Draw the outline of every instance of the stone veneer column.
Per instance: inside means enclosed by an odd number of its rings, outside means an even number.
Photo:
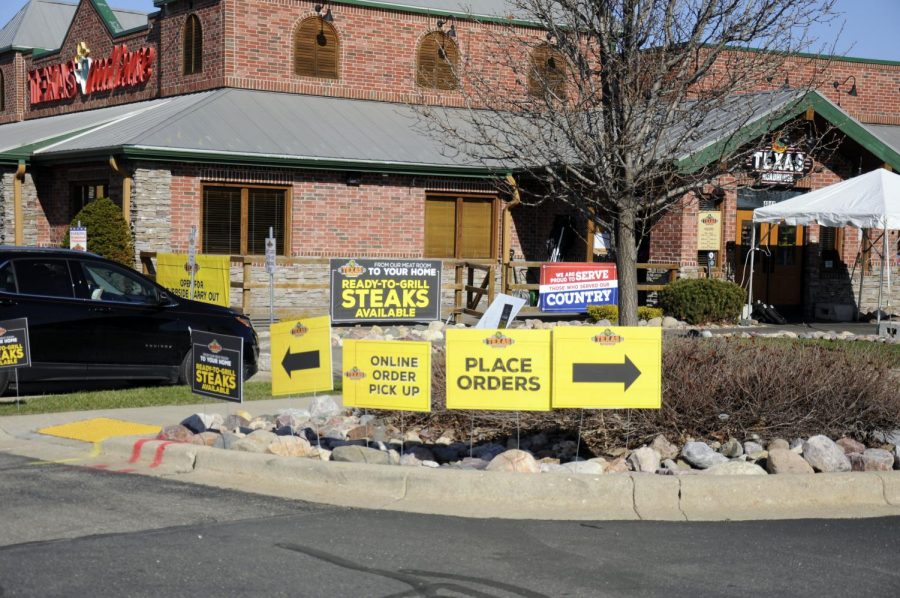
[[[140,251],[171,252],[171,170],[166,168],[152,168],[147,165],[138,164],[134,171],[131,204],[131,224],[135,241],[135,260],[138,264]]]

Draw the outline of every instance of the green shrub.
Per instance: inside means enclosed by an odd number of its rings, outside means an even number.
[[[134,265],[134,255],[129,227],[124,218],[121,209],[108,198],[99,198],[84,206],[71,222],[73,228],[80,221],[82,226],[86,227],[88,239],[87,250],[130,267]],[[62,247],[69,248],[69,233],[67,230],[62,243]]]
[[[618,307],[614,305],[602,305],[598,306],[587,306],[588,317],[594,322],[602,320],[607,320],[613,323],[618,322]],[[638,306],[638,318],[641,320],[649,320],[663,316],[663,310],[659,308],[643,306]]]
[[[746,299],[743,289],[735,283],[714,279],[681,279],[667,285],[658,295],[659,303],[665,313],[691,324],[724,321],[737,321]]]

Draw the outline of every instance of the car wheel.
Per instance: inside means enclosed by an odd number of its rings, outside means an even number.
[[[178,384],[183,385],[188,385],[190,384],[193,372],[193,368],[192,351],[188,351],[183,359],[179,369],[179,373]]]

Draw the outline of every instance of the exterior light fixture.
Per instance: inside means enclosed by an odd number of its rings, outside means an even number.
[[[843,82],[833,81],[832,84],[835,90],[837,90],[842,86],[852,79],[853,81],[851,88],[846,92],[850,96],[854,97],[858,96],[858,93],[855,76],[850,74]]]
[[[316,4],[313,9],[317,12],[324,22],[331,23],[335,20],[334,19],[331,8],[329,6],[323,16],[321,12],[324,7],[324,4]]]
[[[450,15],[445,19],[439,19],[437,22],[437,28],[442,31],[445,24],[450,24],[449,30],[445,33],[451,38],[457,38],[457,33],[455,27],[455,16]]]

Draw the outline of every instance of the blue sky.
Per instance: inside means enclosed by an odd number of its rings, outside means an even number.
[[[840,30],[840,24],[844,22],[844,29],[837,43],[836,53],[849,56],[900,61],[900,0],[837,0],[837,10],[840,14],[831,27],[824,27],[814,32],[821,42],[819,46],[828,45],[826,41],[833,40]],[[0,24],[5,24],[25,4],[27,0],[0,0]],[[109,4],[116,8],[126,8],[143,10],[147,12],[154,10],[152,0],[108,0]],[[477,5],[477,0],[473,0],[471,5]]]

